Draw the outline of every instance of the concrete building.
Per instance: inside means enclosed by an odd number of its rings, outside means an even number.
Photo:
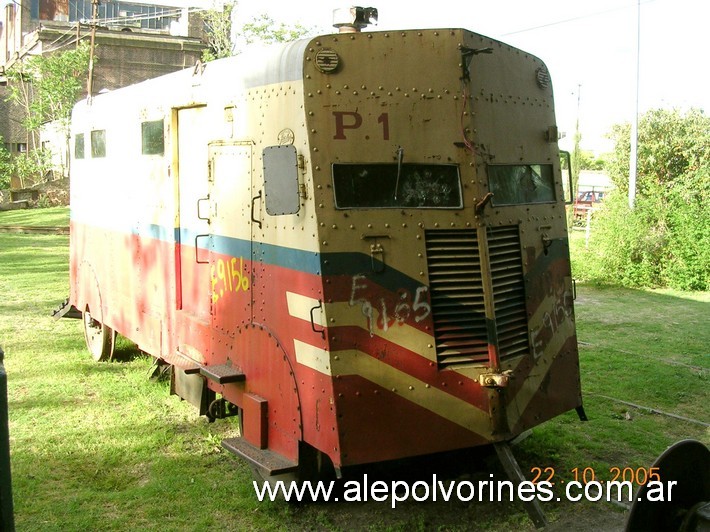
[[[117,0],[101,0],[98,5],[95,40],[96,61],[93,77],[93,93],[115,89],[194,65],[200,58],[206,48],[203,22],[197,9],[125,2]],[[88,0],[0,0],[0,134],[7,150],[13,154],[25,152],[35,144],[22,126],[23,112],[5,101],[7,94],[5,73],[15,64],[28,56],[54,53],[76,46],[78,40],[90,40],[93,4]],[[41,140],[53,144],[52,138]]]

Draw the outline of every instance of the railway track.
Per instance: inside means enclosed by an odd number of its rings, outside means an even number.
[[[69,226],[19,226],[15,225],[11,226],[4,226],[0,225],[0,233],[18,233],[41,234],[52,234],[69,235]]]

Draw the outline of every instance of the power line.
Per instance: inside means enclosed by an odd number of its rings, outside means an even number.
[[[595,17],[613,12],[625,10],[636,7],[632,5],[624,6],[588,14],[548,23],[536,26],[502,34],[503,37],[546,28],[549,27],[577,21]],[[640,5],[644,5],[655,1],[657,0],[647,0],[640,2]]]

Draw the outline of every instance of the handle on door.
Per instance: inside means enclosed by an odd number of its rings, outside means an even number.
[[[208,216],[202,216],[200,215],[201,209],[200,210],[201,202],[208,201],[210,200],[209,196],[206,197],[197,199],[197,218],[201,220],[210,221],[210,217],[208,212]]]
[[[201,238],[208,238],[211,236],[208,234],[199,234],[195,236],[195,260],[197,264],[208,264],[209,260],[205,261],[201,261],[199,258],[199,254],[198,239]]]
[[[258,195],[252,198],[251,207],[251,221],[258,225],[258,226],[261,230],[262,225],[261,221],[255,217],[255,205],[257,198],[260,202],[262,198],[262,190],[261,192],[260,190]]]
[[[325,338],[325,328],[316,329],[316,325],[314,315],[315,311],[323,308],[322,300],[318,300],[318,305],[311,308],[310,311],[310,317],[311,325],[313,332],[319,333],[324,340]]]

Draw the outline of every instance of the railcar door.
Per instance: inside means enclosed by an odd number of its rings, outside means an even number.
[[[179,207],[178,217],[177,245],[178,260],[177,308],[187,314],[201,321],[208,321],[210,310],[210,271],[208,248],[210,229],[206,202],[208,193],[207,165],[208,147],[206,139],[208,128],[206,106],[177,109],[177,160]]]
[[[252,319],[251,289],[253,282],[250,262],[252,251],[249,217],[252,155],[252,141],[247,141],[213,142],[209,148],[209,201],[211,213],[210,261],[212,321],[212,331],[233,332]]]

